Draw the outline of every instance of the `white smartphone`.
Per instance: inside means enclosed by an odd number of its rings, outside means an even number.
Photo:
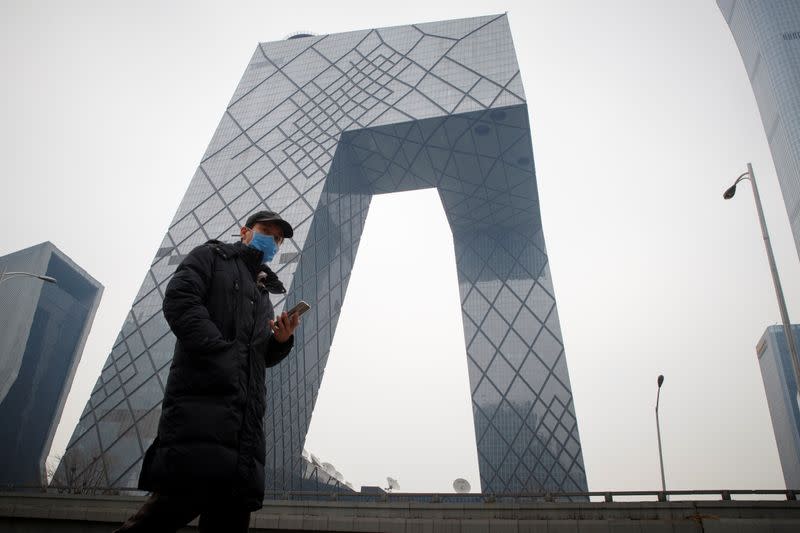
[[[306,302],[301,300],[300,302],[296,304],[293,308],[286,312],[291,318],[291,314],[298,313],[298,316],[302,316],[304,313],[310,309],[310,305]]]

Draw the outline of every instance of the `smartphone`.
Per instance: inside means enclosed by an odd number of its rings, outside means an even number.
[[[301,300],[300,302],[296,304],[293,308],[286,312],[291,318],[291,314],[298,313],[298,316],[302,316],[304,313],[310,309],[310,305],[306,302]]]

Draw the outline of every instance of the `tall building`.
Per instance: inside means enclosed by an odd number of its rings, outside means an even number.
[[[763,380],[786,487],[792,489],[800,488],[800,410],[797,381],[795,377],[791,356],[782,326],[769,326],[758,342],[756,349]],[[800,345],[800,325],[791,325],[796,345]]]
[[[153,439],[174,341],[161,313],[163,291],[176,266],[192,248],[211,238],[229,239],[252,211],[269,208],[295,224],[294,240],[286,242],[274,263],[289,292],[275,307],[279,311],[303,298],[314,306],[304,317],[291,356],[267,373],[267,488],[288,489],[302,486],[302,449],[372,195],[436,187],[453,233],[482,490],[495,493],[547,490],[586,490],[586,479],[571,389],[540,216],[527,105],[506,14],[317,36],[305,35],[258,45],[164,238],[67,449],[103,460],[109,485],[135,486],[144,451]]]
[[[773,159],[798,253],[800,256],[800,3],[795,0],[717,0],[718,5],[728,24],[743,60],[745,68],[753,89]]]
[[[49,241],[0,258],[0,381],[0,485],[41,486],[45,478],[46,460],[103,290],[101,285]],[[31,276],[15,274],[21,272],[56,278],[54,284]]]

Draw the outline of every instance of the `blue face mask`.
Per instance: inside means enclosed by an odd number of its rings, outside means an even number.
[[[248,246],[255,248],[263,253],[263,262],[266,263],[272,260],[280,249],[275,240],[272,236],[259,233],[254,231],[252,239]]]

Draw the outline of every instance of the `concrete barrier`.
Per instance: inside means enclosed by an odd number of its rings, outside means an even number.
[[[304,531],[431,533],[554,533],[619,532],[790,533],[800,532],[800,501],[745,501],[737,500],[715,501],[536,503],[426,503],[319,501],[280,501],[265,501],[263,508],[251,516],[251,532]],[[143,498],[132,496],[97,496],[18,493],[0,493],[0,531],[18,533],[83,532],[110,532],[141,506]],[[182,531],[197,531],[195,521]]]

